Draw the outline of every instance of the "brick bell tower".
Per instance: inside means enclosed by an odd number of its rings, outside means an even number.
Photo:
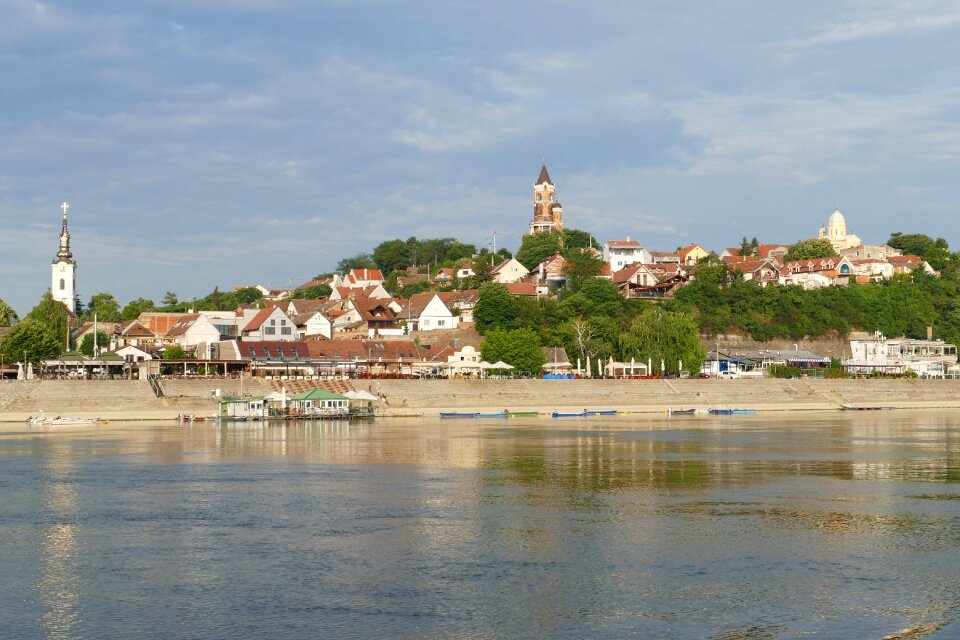
[[[559,233],[563,231],[563,215],[562,206],[557,199],[555,186],[544,163],[533,189],[534,197],[534,213],[533,220],[530,224],[530,235],[550,231],[554,231]]]

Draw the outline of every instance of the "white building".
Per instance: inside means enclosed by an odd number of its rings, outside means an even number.
[[[611,273],[615,273],[632,264],[645,264],[652,263],[652,257],[650,253],[644,249],[638,241],[633,240],[628,235],[626,240],[610,240],[604,243],[603,250],[603,260],[609,264]]]
[[[529,270],[514,258],[502,262],[492,270],[493,281],[504,284],[518,282],[529,274]]]
[[[241,338],[248,341],[292,341],[297,339],[296,327],[293,322],[279,307],[273,306],[261,310],[242,327]]]
[[[927,340],[900,338],[889,339],[879,332],[875,332],[869,339],[850,339],[851,358],[844,362],[848,372],[862,374],[881,373],[897,375],[912,371],[922,377],[943,377],[957,361],[957,349],[955,345],[939,340]]]
[[[53,299],[62,303],[72,312],[76,312],[76,263],[70,249],[70,235],[68,231],[67,214],[68,205],[65,201],[61,206],[63,212],[61,233],[59,239],[59,248],[56,258],[52,263],[51,295]]]

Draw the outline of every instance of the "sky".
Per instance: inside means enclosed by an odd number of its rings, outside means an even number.
[[[756,0],[571,1],[173,0],[68,3],[2,0],[0,14],[0,297],[24,315],[49,287],[63,200],[68,203],[80,298],[109,291],[123,304],[139,296],[159,301],[168,290],[185,299],[241,285],[294,286],[332,269],[338,261],[393,238],[452,236],[466,242],[516,249],[532,217],[532,185],[545,159],[563,205],[565,225],[593,232],[601,241],[632,236],[650,249],[667,250],[695,242],[718,252],[746,236],[780,244],[814,236],[836,206],[845,213],[849,232],[879,244],[895,231],[928,233],[960,248],[960,180],[960,1],[893,2],[846,0],[773,3]]]

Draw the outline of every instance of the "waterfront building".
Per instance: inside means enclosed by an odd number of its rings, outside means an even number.
[[[557,198],[556,187],[549,174],[544,163],[534,186],[534,215],[528,231],[531,235],[544,232],[552,232],[563,233],[563,213],[562,206]]]
[[[64,201],[61,205],[62,212],[62,227],[59,239],[59,246],[56,258],[52,263],[51,295],[53,299],[58,301],[65,305],[71,313],[76,313],[77,307],[76,272],[77,265],[70,248],[70,234],[68,230],[67,212],[69,205]]]
[[[867,375],[876,373],[898,375],[911,371],[922,377],[944,377],[958,362],[957,347],[942,340],[897,338],[889,339],[878,331],[868,337],[850,338],[851,358],[843,362],[848,372]]]

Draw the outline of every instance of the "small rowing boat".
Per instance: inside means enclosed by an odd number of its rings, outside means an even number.
[[[480,414],[475,412],[473,413],[451,412],[441,412],[439,416],[443,419],[468,418],[477,418]]]

